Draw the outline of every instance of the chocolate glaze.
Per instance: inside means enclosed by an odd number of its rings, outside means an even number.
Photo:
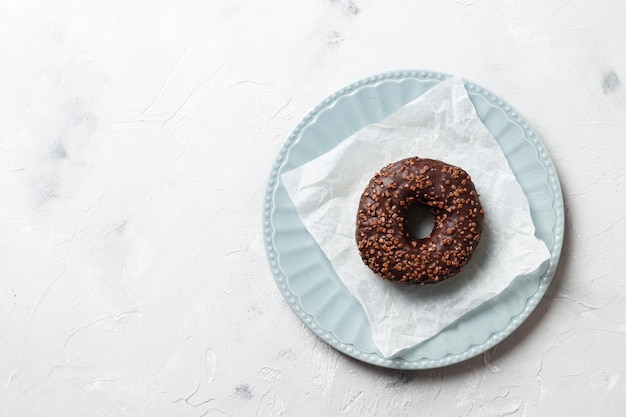
[[[360,255],[367,266],[384,279],[419,284],[440,282],[458,273],[471,258],[479,242],[482,230],[484,213],[474,186],[469,175],[460,168],[437,160],[412,157],[388,165],[375,174],[361,196],[357,218],[356,238]],[[409,209],[417,204],[425,205],[434,218],[434,228],[428,236],[417,240],[409,234],[406,223]]]

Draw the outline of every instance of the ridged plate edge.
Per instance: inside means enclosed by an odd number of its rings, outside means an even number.
[[[315,317],[304,310],[298,296],[289,287],[287,278],[280,266],[276,249],[273,241],[274,227],[272,219],[274,195],[279,183],[278,177],[285,163],[289,149],[295,143],[303,129],[312,122],[319,113],[329,107],[344,95],[353,93],[356,89],[366,86],[372,86],[385,80],[399,80],[407,78],[442,81],[451,75],[437,72],[414,70],[404,70],[378,74],[357,81],[336,91],[316,106],[298,123],[281,148],[272,167],[265,192],[262,218],[264,244],[268,262],[276,284],[290,307],[307,327],[327,343],[339,351],[358,360],[375,365],[395,369],[430,369],[454,364],[471,358],[484,352],[499,343],[512,333],[527,319],[537,306],[544,295],[556,271],[561,254],[564,229],[564,214],[562,193],[559,179],[552,160],[543,143],[529,125],[513,107],[488,90],[472,82],[464,80],[469,96],[479,95],[506,113],[509,120],[525,131],[525,138],[537,151],[537,162],[543,166],[547,174],[547,185],[553,192],[552,210],[556,220],[552,230],[553,243],[550,248],[550,257],[546,272],[541,276],[538,287],[534,294],[527,299],[524,309],[510,320],[509,324],[502,330],[491,334],[483,343],[471,346],[465,352],[458,354],[449,354],[439,359],[423,359],[412,361],[399,358],[386,358],[376,352],[365,352],[352,344],[338,339],[331,329],[323,328],[317,321]]]

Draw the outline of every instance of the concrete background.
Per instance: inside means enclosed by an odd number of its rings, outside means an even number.
[[[420,415],[449,416],[622,415],[626,405],[626,229],[624,168],[626,164],[626,3],[617,0],[445,1],[320,0],[312,1],[76,1],[0,1],[0,416],[359,416]],[[290,310],[274,283],[264,255],[261,228],[262,195],[274,158],[288,134],[308,111],[332,92],[360,78],[396,69],[423,69],[460,75],[493,91],[520,111],[543,140],[560,174],[566,207],[565,245],[556,278],[538,308],[512,336],[481,356],[453,366],[428,371],[400,372],[369,366],[338,353],[312,334]]]

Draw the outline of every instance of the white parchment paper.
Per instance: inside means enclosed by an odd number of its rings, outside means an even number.
[[[370,323],[374,342],[386,357],[428,339],[471,310],[504,290],[516,276],[532,272],[550,257],[545,243],[536,238],[527,200],[498,144],[478,117],[461,80],[452,77],[434,87],[414,101],[404,106],[380,123],[366,126],[327,153],[308,163],[283,175],[282,180],[305,226],[329,259],[340,279],[364,307]],[[411,156],[438,159],[463,168],[473,179],[485,212],[484,231],[476,254],[461,273],[446,281],[434,285],[414,286],[385,281],[376,276],[361,260],[355,241],[356,215],[361,194],[374,173],[387,164]]]

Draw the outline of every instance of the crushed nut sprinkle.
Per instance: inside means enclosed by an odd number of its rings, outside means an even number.
[[[413,157],[389,164],[374,175],[361,197],[357,219],[356,237],[359,250],[365,264],[384,279],[421,284],[440,282],[458,273],[471,258],[479,242],[482,229],[484,211],[481,206],[470,176],[463,169],[436,160]],[[425,205],[434,217],[435,225],[432,232],[423,239],[412,238],[407,229],[406,220],[409,209],[417,204]]]

